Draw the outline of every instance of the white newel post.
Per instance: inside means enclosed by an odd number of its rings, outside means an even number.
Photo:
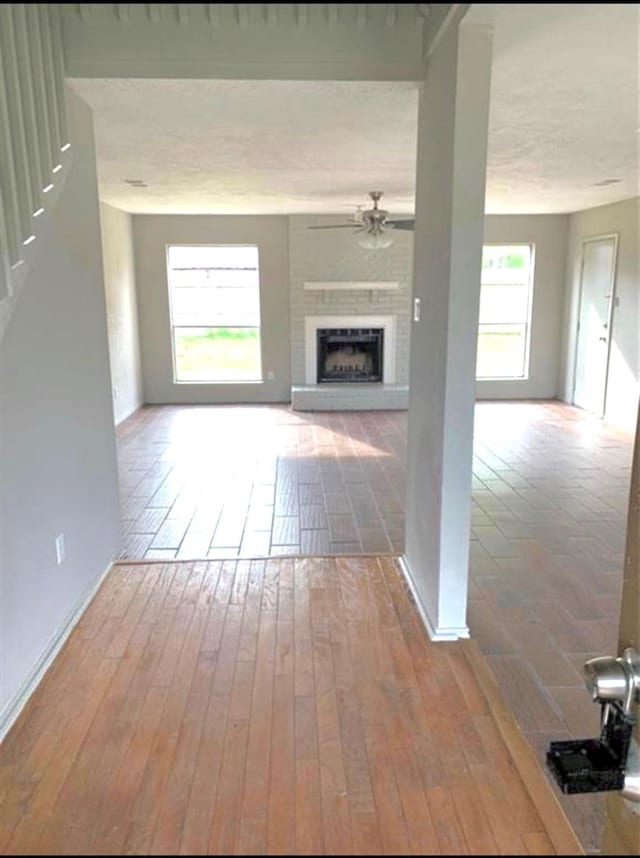
[[[421,319],[412,325],[411,348],[406,545],[404,567],[425,622],[434,640],[469,636],[466,620],[476,351],[483,225],[492,38],[490,30],[467,19],[458,27],[451,25],[430,55],[419,104],[414,265],[414,297],[421,300]]]

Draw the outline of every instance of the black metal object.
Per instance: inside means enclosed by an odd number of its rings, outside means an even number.
[[[547,753],[547,764],[562,791],[567,794],[619,790],[623,789],[627,758],[635,721],[633,717],[626,715],[617,703],[603,703],[602,731],[599,738],[552,742]]]
[[[317,383],[338,382],[381,382],[383,378],[383,358],[384,328],[335,328],[335,329],[317,329]]]

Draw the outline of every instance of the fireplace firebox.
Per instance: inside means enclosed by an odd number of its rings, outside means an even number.
[[[384,328],[317,328],[317,383],[338,382],[383,382],[383,348]]]

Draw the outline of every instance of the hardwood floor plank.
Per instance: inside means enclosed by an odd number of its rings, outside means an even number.
[[[35,693],[35,698],[42,700],[47,719],[41,731],[36,732],[25,728],[33,738],[24,757],[19,757],[11,749],[11,743],[6,740],[0,748],[0,759],[13,760],[13,783],[5,787],[5,796],[0,813],[0,850],[4,849],[22,818],[43,778],[47,773],[67,734],[69,722],[73,717],[78,700],[83,701],[92,686],[92,680],[103,661],[102,655],[110,643],[119,623],[117,618],[103,617],[98,633],[87,644],[77,635],[72,634],[61,654],[61,665],[54,664],[42,686]],[[38,711],[38,707],[34,705],[33,710],[29,706],[24,714],[27,719],[30,711]],[[11,734],[22,735],[19,723]],[[116,591],[120,589],[121,580],[116,576]],[[118,664],[114,661],[112,665],[115,671]]]
[[[471,763],[469,767],[480,798],[482,810],[487,820],[499,854],[508,855],[526,854],[521,832],[517,821],[506,813],[508,786],[501,778],[499,773],[494,770],[491,764],[485,763],[480,764]]]
[[[240,773],[244,772],[247,752],[254,673],[254,661],[237,661],[229,705],[227,725],[223,751],[209,838],[208,854],[233,854],[238,835],[243,796],[244,783]]]
[[[346,790],[347,786],[343,762],[338,711],[329,631],[327,625],[313,624],[312,629],[312,640],[319,758],[321,775],[321,790],[325,848],[328,853],[349,854],[352,850],[352,842],[350,812]]]
[[[267,853],[272,854],[292,854],[295,850],[296,834],[295,830],[296,812],[295,787],[295,720],[293,642],[293,624],[287,620],[281,620],[278,612],[273,695],[273,714],[271,734],[271,756],[267,837]]]
[[[250,716],[243,796],[239,819],[236,846],[236,854],[262,854],[266,853],[272,734],[274,682],[276,635],[276,611],[261,609],[253,693]]]
[[[76,634],[0,750],[0,842],[5,853],[56,854],[519,854],[577,845],[540,770],[532,780],[519,774],[534,758],[518,744],[485,662],[469,642],[431,644],[394,563],[387,557],[203,561],[116,568]]]
[[[238,661],[248,661],[255,662],[257,652],[261,605],[265,565],[264,561],[255,560],[250,563],[247,586],[244,614],[238,653]]]
[[[280,561],[275,559],[270,559],[266,561],[263,589],[262,606],[263,611],[277,610],[278,594],[278,584],[280,569]]]
[[[556,853],[546,834],[538,832],[524,834],[524,840],[528,854],[535,855],[551,855]]]
[[[124,731],[113,729],[123,700],[126,696],[143,655],[151,631],[150,627],[141,624],[137,626],[131,639],[129,656],[121,659],[100,707],[78,752],[52,812],[52,819],[43,833],[42,843],[51,854],[75,854],[87,851],[91,843],[99,806],[97,784],[106,789],[116,761],[125,752]],[[83,806],[83,813],[79,816],[76,810]],[[109,747],[109,755],[104,753]]]
[[[308,561],[304,559],[296,559],[294,569],[294,653],[295,693],[296,697],[304,697],[313,695],[314,691],[313,660],[311,633],[311,618],[309,596],[309,568]]]
[[[185,714],[176,746],[172,766],[167,778],[165,790],[158,811],[150,852],[154,854],[178,854],[189,802],[190,792],[195,775],[197,761],[208,704],[210,690],[215,672],[216,660],[200,652],[192,685],[186,705]]]
[[[207,852],[225,739],[229,704],[231,696],[242,621],[242,609],[239,605],[227,606],[222,635],[198,755],[198,760],[191,788],[180,844],[180,854],[202,854]]]
[[[192,570],[177,612],[172,634],[167,639],[161,662],[163,669],[161,677],[154,675],[154,685],[168,684],[170,690],[162,714],[162,730],[158,735],[149,755],[144,780],[136,801],[130,812],[130,820],[123,847],[126,852],[149,852],[159,812],[158,799],[162,802],[174,767],[174,758],[187,702],[200,651],[208,610],[198,610],[198,598],[204,579],[204,564],[191,564]]]
[[[316,855],[325,854],[323,825],[321,812],[322,800],[320,778],[319,763],[317,758],[313,759],[296,759],[295,801],[295,854],[310,855]]]
[[[427,790],[426,794],[439,848],[440,854],[445,855],[457,855],[474,854],[470,851],[463,828],[450,788],[445,786],[436,786]]]
[[[450,788],[469,850],[471,854],[483,854],[494,855],[498,854],[498,849],[488,820],[483,809],[480,795],[474,784],[467,781],[454,784]]]
[[[7,851],[17,853],[40,852],[42,838],[46,833],[47,823],[75,759],[75,754],[69,754],[69,748],[76,750],[82,743],[108,686],[117,668],[117,660],[103,659],[96,668],[93,680],[80,706],[71,717],[42,777],[32,794],[28,806],[28,810],[18,823],[7,846]]]

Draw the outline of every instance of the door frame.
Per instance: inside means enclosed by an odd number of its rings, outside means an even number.
[[[613,239],[614,245],[614,255],[611,276],[610,300],[607,324],[608,338],[607,342],[606,365],[602,413],[598,417],[603,418],[606,412],[607,394],[608,390],[611,346],[612,340],[614,311],[616,296],[618,253],[619,232],[612,232],[582,238],[580,246],[581,252],[579,283],[579,293],[577,311],[575,344],[573,358],[573,372],[571,404],[576,406],[575,395],[577,380],[578,354],[580,335],[580,321],[583,298],[583,280],[585,257],[585,248],[587,244],[608,239]]]

